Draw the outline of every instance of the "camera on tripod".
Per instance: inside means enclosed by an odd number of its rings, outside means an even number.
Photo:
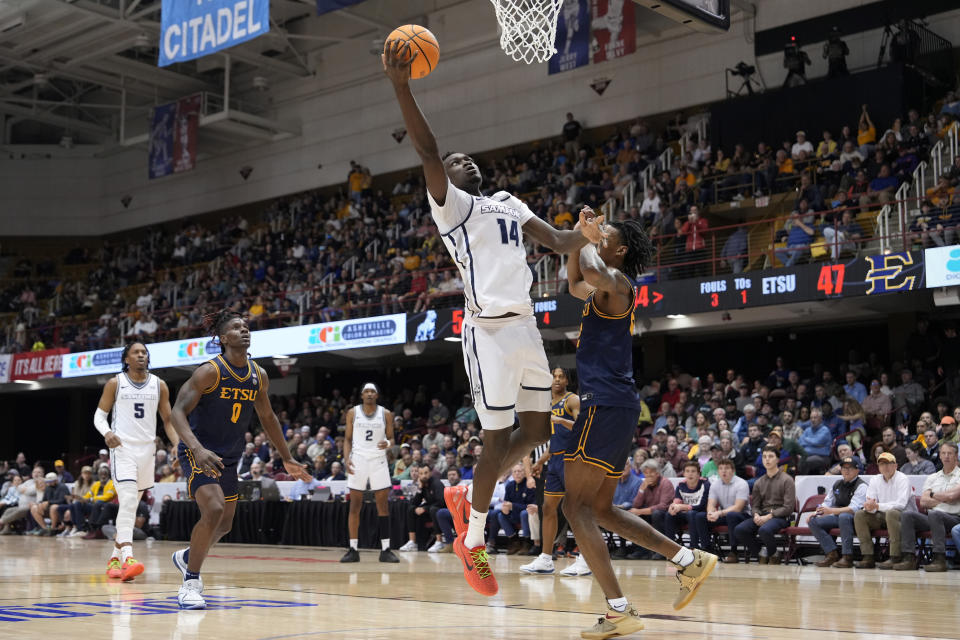
[[[734,70],[731,70],[732,75],[739,76],[747,78],[753,75],[756,71],[756,67],[742,61],[735,65]]]

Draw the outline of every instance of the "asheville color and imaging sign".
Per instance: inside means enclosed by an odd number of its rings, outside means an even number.
[[[270,28],[270,13],[269,0],[163,0],[159,66],[167,66],[174,63],[195,59],[255,38],[268,32]]]

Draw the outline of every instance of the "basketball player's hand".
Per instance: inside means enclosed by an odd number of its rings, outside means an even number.
[[[531,475],[526,478],[526,485],[528,489],[535,489],[536,487],[536,479]]]
[[[580,215],[580,232],[590,243],[606,246],[607,233],[603,228],[603,224],[604,216],[592,217],[588,217],[582,209]]]
[[[193,457],[196,464],[204,474],[214,478],[220,478],[220,472],[224,467],[222,459],[213,452],[203,447],[193,451]]]
[[[306,466],[291,459],[283,461],[284,468],[288,474],[299,480],[306,482],[310,482],[312,479],[311,475],[306,471]]]
[[[113,432],[109,432],[105,434],[104,439],[107,446],[112,449],[113,448],[121,447],[122,443],[119,437]]]
[[[533,466],[531,471],[536,478],[541,476],[544,464],[538,460]]]
[[[389,441],[387,440],[383,440],[377,443],[377,445],[378,449],[383,450],[387,449],[389,445]]]
[[[354,475],[355,473],[355,468],[351,458],[347,460],[346,461],[346,471],[348,475]]]
[[[389,79],[396,85],[401,86],[407,84],[410,78],[412,61],[419,55],[419,52],[413,52],[408,42],[404,42],[399,40],[391,40],[381,57],[385,72]]]

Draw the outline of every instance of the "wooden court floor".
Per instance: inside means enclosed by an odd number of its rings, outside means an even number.
[[[526,576],[516,569],[529,558],[496,556],[493,563],[502,591],[493,599],[484,599],[466,587],[455,555],[401,554],[400,565],[380,565],[375,552],[361,552],[360,564],[340,565],[341,549],[219,545],[203,569],[207,611],[178,611],[175,596],[181,577],[170,562],[170,554],[182,545],[171,543],[137,543],[137,557],[146,564],[146,572],[131,583],[108,582],[103,574],[109,542],[11,536],[0,538],[0,638],[150,640],[431,639],[453,638],[522,640],[579,638],[579,630],[592,624],[605,607],[601,591],[590,577]],[[621,560],[614,563],[630,600],[648,622],[637,638],[809,639],[960,638],[960,572],[938,574],[822,569],[796,566],[720,565],[692,603],[680,613],[671,610],[677,584],[666,562]]]

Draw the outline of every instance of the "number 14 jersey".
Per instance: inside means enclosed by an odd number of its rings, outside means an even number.
[[[533,314],[529,293],[533,277],[526,260],[527,256],[523,241],[522,226],[534,216],[530,209],[516,197],[502,190],[490,196],[473,196],[456,187],[448,181],[445,203],[441,206],[428,194],[432,214],[446,246],[457,266],[464,284],[465,307],[471,318],[495,318],[511,312],[525,317]]]

